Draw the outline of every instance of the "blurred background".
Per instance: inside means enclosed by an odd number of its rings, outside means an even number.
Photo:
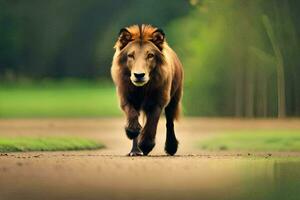
[[[113,0],[109,1],[99,0],[62,0],[58,1],[20,0],[0,0],[0,118],[29,117],[108,117],[121,115],[110,75],[111,60],[114,52],[113,47],[121,28],[128,25],[145,23],[160,27],[165,31],[168,43],[178,54],[183,63],[185,72],[185,86],[183,104],[183,111],[186,116],[271,117],[300,117],[300,109],[300,2],[296,0],[223,0],[177,0],[171,2],[167,0]]]

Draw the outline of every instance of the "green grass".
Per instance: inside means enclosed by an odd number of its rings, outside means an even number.
[[[45,137],[41,138],[25,137],[6,137],[8,138],[0,137],[0,152],[15,152],[38,151],[56,151],[79,150],[89,150],[103,148],[104,145],[96,141],[89,139],[82,138],[56,137]]]
[[[198,144],[200,148],[208,150],[240,150],[263,151],[300,151],[300,130],[254,130],[252,131],[249,130],[245,131],[239,131],[227,132],[223,134],[217,135],[207,139],[199,142]]]
[[[120,113],[114,85],[112,83],[102,82],[72,81],[62,81],[58,82],[50,81],[45,81],[43,82],[36,82],[27,84],[23,83],[15,84],[8,84],[0,83],[0,118],[43,117],[91,117],[114,116],[119,116],[121,112]]]

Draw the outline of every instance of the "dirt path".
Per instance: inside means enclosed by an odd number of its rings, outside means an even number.
[[[106,149],[95,151],[65,152],[47,152],[17,153],[1,154],[0,159],[0,200],[29,199],[134,199],[199,199],[199,197],[207,197],[204,199],[219,199],[229,194],[233,198],[242,195],[241,191],[234,192],[233,188],[239,187],[241,183],[241,172],[247,172],[249,176],[244,179],[251,182],[252,178],[257,176],[265,178],[266,184],[274,182],[273,172],[274,164],[280,162],[273,157],[299,157],[299,153],[289,153],[285,154],[273,153],[272,159],[268,157],[268,152],[253,154],[249,157],[246,153],[230,152],[216,153],[199,151],[195,146],[195,141],[219,132],[220,130],[262,128],[260,129],[279,128],[300,129],[300,120],[281,121],[277,120],[244,120],[222,119],[204,119],[190,118],[183,120],[176,126],[180,143],[178,154],[174,157],[167,157],[163,150],[163,146],[165,137],[164,120],[162,119],[158,129],[157,144],[150,157],[129,158],[124,156],[130,149],[130,142],[123,132],[123,119],[68,119],[12,120],[0,120],[0,135],[78,135],[98,139],[106,145]]]

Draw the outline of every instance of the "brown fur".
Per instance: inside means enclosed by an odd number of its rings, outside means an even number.
[[[134,140],[132,150],[130,155],[141,155],[137,152],[141,149],[144,155],[147,155],[153,148],[155,144],[155,138],[158,121],[162,111],[165,110],[167,131],[167,136],[165,148],[166,152],[170,155],[174,155],[177,150],[178,143],[175,135],[173,121],[178,118],[180,109],[180,103],[182,95],[183,81],[183,71],[182,66],[175,52],[170,48],[165,39],[165,35],[161,30],[149,25],[134,25],[129,27],[121,29],[119,37],[115,45],[115,52],[112,65],[111,72],[112,77],[116,86],[118,95],[120,100],[121,107],[127,118],[127,124],[125,128],[128,137]],[[144,127],[142,128],[138,121],[140,112],[144,112],[146,117],[146,122]],[[144,76],[143,81],[138,81],[136,74],[142,72]],[[138,146],[136,146],[137,142],[137,136],[139,136]]]

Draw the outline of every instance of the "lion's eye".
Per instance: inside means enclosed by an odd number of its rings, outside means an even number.
[[[128,54],[127,56],[132,59],[134,59],[134,54]]]
[[[150,59],[154,57],[154,54],[150,53],[149,53],[147,57],[149,59]]]

